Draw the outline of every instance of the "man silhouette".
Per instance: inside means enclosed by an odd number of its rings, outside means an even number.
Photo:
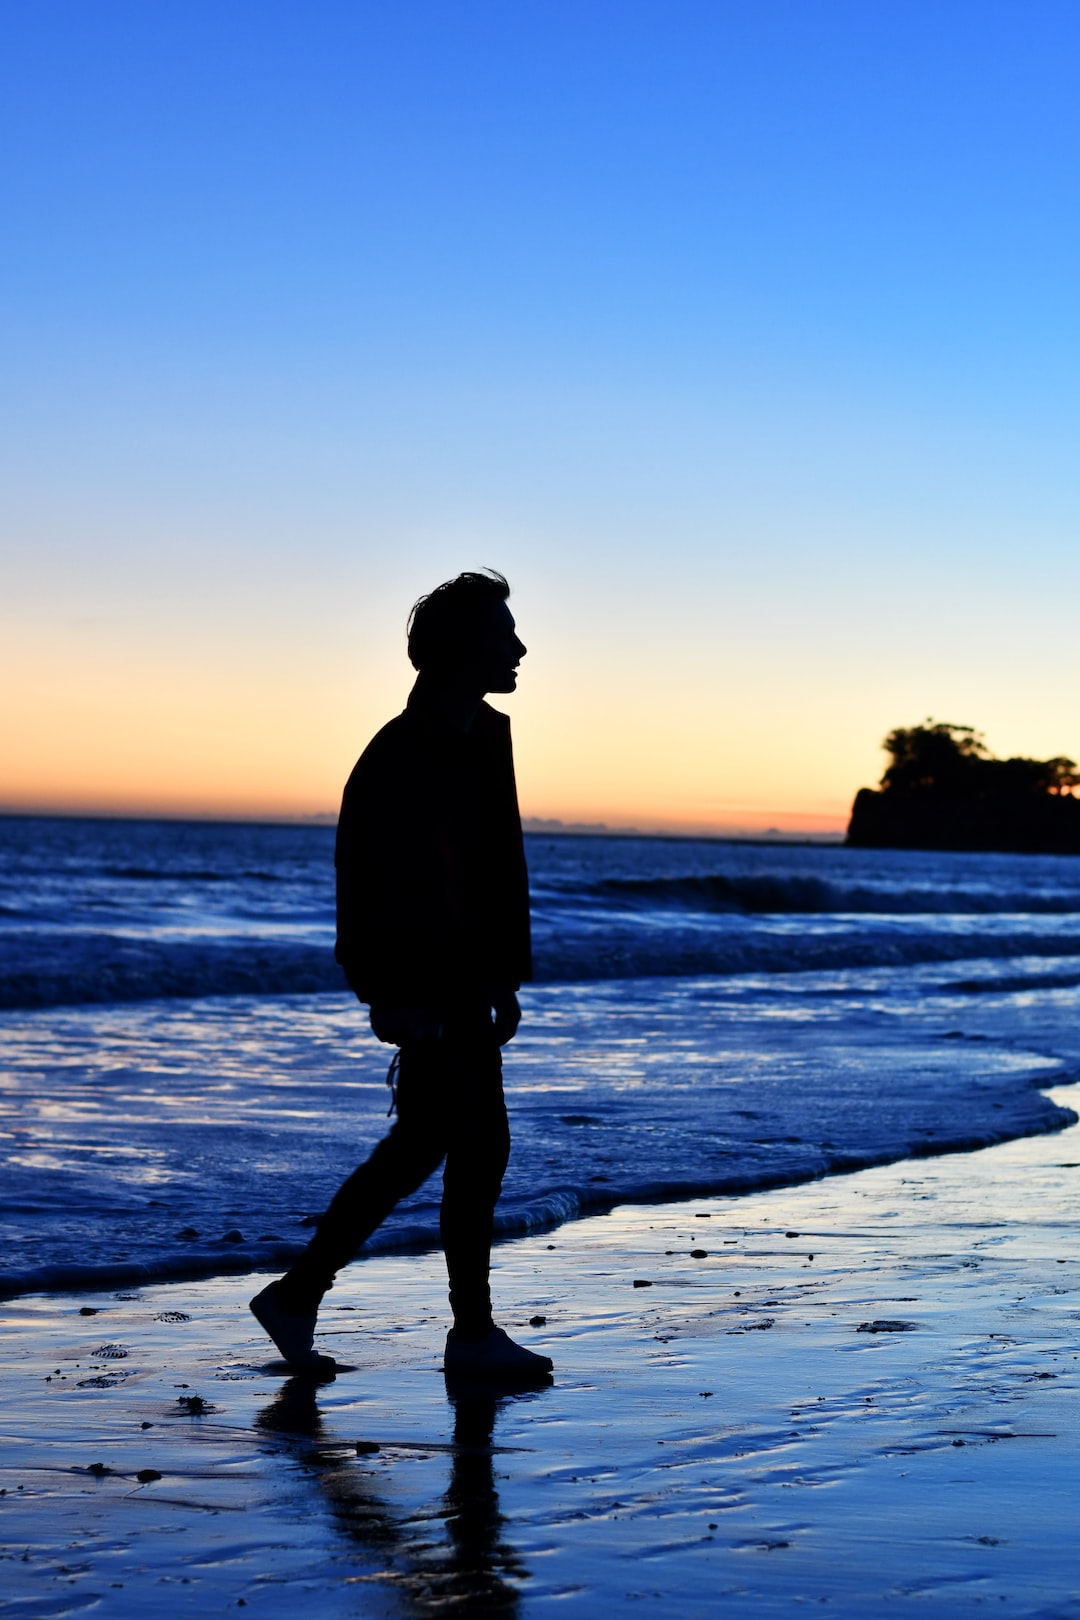
[[[531,970],[527,884],[508,718],[483,702],[486,693],[514,691],[517,667],[526,651],[506,602],[510,587],[500,574],[491,571],[458,575],[415,603],[408,622],[408,654],[418,674],[405,711],[387,724],[365,749],[345,788],[337,836],[337,956],[379,1039],[397,1046],[396,1124],[338,1191],[301,1259],[251,1301],[252,1311],[293,1369],[330,1374],[335,1363],[312,1348],[318,1308],[334,1277],[401,1199],[419,1187],[445,1160],[440,1221],[454,1323],[446,1341],[445,1369],[499,1378],[548,1374],[553,1363],[513,1342],[492,1320],[488,1277],[493,1215],[511,1145],[502,1088],[500,1047],[513,1037],[521,1017],[516,992]]]

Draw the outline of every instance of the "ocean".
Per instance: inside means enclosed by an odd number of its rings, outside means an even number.
[[[1076,858],[853,850],[837,846],[627,837],[529,835],[537,979],[523,994],[525,1021],[505,1060],[514,1149],[498,1218],[503,1234],[532,1231],[623,1202],[731,1194],[1062,1128],[1076,1117],[1042,1095],[1080,1074],[1080,865]],[[110,1285],[283,1266],[299,1250],[336,1186],[386,1128],[388,1050],[374,1040],[333,959],[333,829],[321,826],[0,817],[0,1292]],[[369,1246],[372,1251],[437,1242],[438,1179],[404,1203]]]

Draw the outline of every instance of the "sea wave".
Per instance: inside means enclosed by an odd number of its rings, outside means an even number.
[[[710,937],[706,930],[695,933],[685,929],[658,939],[648,934],[605,936],[592,939],[566,939],[536,954],[538,982],[580,981],[704,975],[783,974],[855,969],[898,968],[928,964],[1026,956],[1049,957],[1080,955],[1080,926],[1074,932],[1048,935],[1024,932],[987,934],[914,932],[875,933],[858,931],[792,936]]]
[[[758,875],[736,876],[691,874],[684,876],[610,878],[594,884],[590,892],[598,899],[640,907],[659,907],[711,913],[931,915],[977,915],[1080,914],[1080,889],[1016,889],[1008,892],[989,885],[939,886],[880,886],[838,883],[808,875]]]
[[[210,942],[164,941],[85,932],[53,935],[28,933],[0,937],[0,1008],[7,1009],[213,996],[297,994],[348,989],[344,976],[328,947],[254,938]]]
[[[157,884],[182,883],[221,883],[236,884],[245,882],[278,883],[290,880],[290,875],[279,872],[253,869],[231,868],[224,870],[204,869],[185,869],[162,864],[153,866],[107,866],[100,869],[98,876],[129,881],[143,881]]]
[[[1032,930],[871,929],[737,933],[706,927],[649,928],[592,926],[580,931],[540,921],[533,977],[538,984],[699,975],[782,974],[850,969],[891,968],[982,959],[1080,956],[1080,926],[1052,933]],[[329,946],[249,937],[208,942],[137,939],[89,932],[58,935],[8,933],[0,936],[0,1009],[30,1009],[54,1006],[220,996],[287,995],[347,991],[344,975]]]

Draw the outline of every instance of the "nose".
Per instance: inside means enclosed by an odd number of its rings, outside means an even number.
[[[514,641],[516,659],[517,658],[519,662],[527,653],[527,649],[523,642],[515,636]]]

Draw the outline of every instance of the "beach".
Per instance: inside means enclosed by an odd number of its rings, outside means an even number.
[[[498,1212],[493,1291],[500,1324],[555,1359],[551,1387],[503,1396],[446,1385],[440,1366],[447,1315],[435,1179],[402,1204],[327,1296],[317,1340],[341,1369],[321,1386],[290,1377],[246,1309],[249,1297],[301,1252],[336,1185],[387,1129],[387,1051],[336,976],[327,829],[13,820],[0,827],[0,1282],[5,1590],[11,1614],[260,1612],[285,1616],[301,1601],[325,1615],[787,1613],[808,1604],[853,1617],[903,1605],[943,1617],[966,1607],[1063,1620],[1080,1614],[1080,1571],[1071,1532],[1078,1435],[1080,892],[1069,860],[594,838],[530,840],[538,971],[504,1075],[514,1146]]]
[[[5,1306],[3,1403],[5,1583],[10,1614],[230,1612],[284,1615],[301,1603],[322,1615],[520,1614],[790,1614],[809,1604],[843,1616],[898,1609],[943,1616],[969,1610],[1061,1620],[1080,1612],[1080,1572],[1073,1539],[1080,1430],[1080,1141],[1075,1127],[975,1152],[904,1163],[738,1198],[627,1207],[498,1246],[494,1287],[506,1325],[556,1360],[552,1387],[495,1400],[447,1387],[439,1365],[446,1312],[439,1255],[377,1255],[345,1273],[328,1301],[319,1342],[342,1366],[327,1385],[286,1377],[245,1308],[258,1276],[21,1299]]]

